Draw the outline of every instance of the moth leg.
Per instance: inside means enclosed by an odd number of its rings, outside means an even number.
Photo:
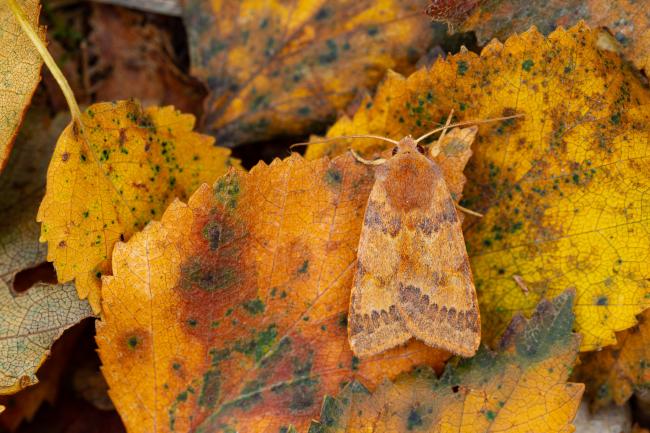
[[[467,214],[475,216],[481,218],[484,216],[483,214],[473,211],[462,206],[455,202],[454,203],[455,207],[460,211]]]
[[[451,122],[454,113],[454,109],[452,109],[443,128],[439,137],[435,144],[431,146],[430,151],[430,155],[433,159],[438,156],[441,150],[441,143]]]
[[[526,284],[522,277],[519,275],[513,275],[513,279],[520,288],[521,288],[525,295],[529,295],[529,289]]]
[[[386,159],[382,158],[380,158],[373,160],[368,160],[360,156],[355,150],[351,149],[350,150],[350,151],[356,160],[361,163],[368,165],[380,165],[386,162]]]

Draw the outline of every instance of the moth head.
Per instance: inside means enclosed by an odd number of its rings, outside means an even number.
[[[397,144],[393,149],[392,154],[393,156],[399,153],[416,153],[425,154],[425,150],[423,146],[422,146],[413,139],[412,136],[408,135],[400,140]]]

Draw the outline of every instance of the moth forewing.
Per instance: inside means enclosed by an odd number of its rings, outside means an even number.
[[[357,255],[357,266],[352,290],[348,325],[349,339],[353,352],[360,357],[370,356],[406,342],[410,337],[415,337],[434,347],[438,347],[463,356],[473,356],[480,342],[480,318],[476,295],[462,232],[461,223],[441,170],[437,165],[420,153],[414,140],[408,137],[400,141],[395,155],[377,168],[376,179],[367,204]]]

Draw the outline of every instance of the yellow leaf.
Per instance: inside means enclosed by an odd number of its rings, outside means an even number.
[[[459,366],[448,368],[439,380],[430,369],[424,368],[402,375],[392,382],[386,381],[372,393],[356,382],[346,387],[337,398],[328,397],[324,400],[320,421],[312,424],[309,433],[351,433],[355,432],[394,433],[413,431],[432,433],[453,432],[477,433],[484,432],[542,432],[546,433],[575,431],[571,423],[578,409],[585,385],[566,382],[578,351],[580,337],[571,333],[573,293],[567,292],[550,302],[543,300],[527,324],[520,315],[515,318],[504,336],[498,353],[492,353],[484,348],[473,358],[461,362]]]
[[[99,103],[88,108],[82,116],[83,129],[71,124],[63,132],[57,144],[47,175],[47,191],[40,207],[37,220],[42,222],[41,241],[48,242],[48,260],[53,261],[60,281],[65,282],[74,279],[81,299],[88,298],[94,312],[100,311],[100,277],[109,272],[112,249],[116,241],[127,239],[152,219],[159,218],[166,206],[176,197],[186,199],[202,182],[214,180],[226,171],[227,167],[238,162],[230,158],[230,150],[213,146],[213,138],[192,131],[194,124],[194,116],[180,113],[171,107],[143,109],[138,102],[123,101],[116,103]]]
[[[3,4],[0,10],[0,152],[0,172],[5,167],[15,138],[24,116],[40,78],[40,71],[42,64],[42,59],[27,36],[25,35],[10,9],[7,5]],[[34,29],[38,26],[38,19],[40,11],[40,5],[38,0],[17,0]],[[38,35],[45,41],[45,27],[38,27]]]
[[[615,53],[598,48],[599,33],[581,24],[569,30],[560,29],[546,38],[534,29],[501,43],[493,41],[479,55],[463,51],[405,78],[390,73],[369,105],[364,103],[352,119],[343,118],[326,135],[371,133],[398,139],[408,134],[419,136],[443,122],[453,108],[458,120],[487,119],[520,113],[525,117],[480,126],[467,171],[468,181],[461,204],[485,215],[484,219],[466,218],[465,235],[480,302],[484,338],[491,340],[506,327],[514,311],[531,311],[542,297],[554,297],[570,286],[576,289],[576,329],[584,334],[581,350],[591,350],[616,342],[614,332],[634,326],[638,314],[650,305],[650,266],[644,257],[650,252],[650,224],[644,213],[650,202],[645,190],[650,184],[648,149],[650,144],[650,92],[632,69]],[[332,144],[317,144],[306,153],[309,158],[340,153],[347,148],[349,141],[337,141]],[[354,140],[355,148],[371,153],[386,146],[374,140]]]
[[[647,389],[650,384],[650,324],[650,310],[647,310],[639,317],[639,325],[617,334],[617,344],[606,348],[601,351],[586,354],[581,357],[581,363],[577,368],[575,377],[587,385],[587,395],[591,401],[592,408],[598,409],[614,402],[619,405],[623,405],[632,395],[634,391]]]
[[[439,369],[449,355],[415,341],[380,355],[361,360],[354,358],[349,347],[346,322],[357,247],[366,203],[374,179],[372,168],[359,164],[349,154],[331,161],[325,159],[309,162],[296,155],[270,165],[260,164],[246,174],[235,169],[217,181],[212,189],[204,184],[185,205],[177,201],[166,210],[160,222],[152,222],[128,242],[116,244],[112,276],[102,280],[102,319],[97,325],[97,342],[110,395],[129,432],[207,431],[278,432],[291,423],[303,429],[318,413],[323,394],[336,392],[353,378],[370,386],[424,362]]]
[[[333,119],[337,111],[343,109],[361,89],[374,87],[389,67],[404,73],[412,72],[414,63],[444,36],[444,26],[433,26],[423,14],[424,3],[420,0],[347,0],[335,2],[323,0],[244,1],[232,2],[192,0],[183,3],[183,13],[189,38],[193,74],[202,80],[210,91],[207,101],[206,124],[217,137],[217,142],[232,144],[262,140],[278,134],[302,134]]]
[[[462,31],[476,31],[479,44],[483,44],[495,37],[505,38],[512,34],[524,31],[532,25],[536,25],[546,35],[559,26],[571,26],[584,19],[591,28],[607,27],[616,40],[617,48],[640,69],[648,69],[650,65],[650,17],[647,12],[647,3],[631,0],[567,0],[556,2],[551,2],[544,0],[492,0],[489,7],[478,7],[462,26]]]

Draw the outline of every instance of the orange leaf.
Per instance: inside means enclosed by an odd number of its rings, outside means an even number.
[[[97,341],[109,392],[129,432],[205,431],[276,432],[291,423],[303,429],[318,413],[323,394],[336,392],[339,388],[355,378],[369,386],[424,362],[439,369],[448,355],[415,342],[363,361],[353,357],[348,344],[346,323],[353,272],[363,215],[373,178],[371,168],[356,162],[349,154],[331,161],[324,159],[309,162],[294,154],[286,160],[255,166],[248,175],[234,169],[211,188],[204,184],[186,204],[174,202],[160,221],[151,223],[127,243],[116,245],[113,260],[113,276],[104,278],[102,292],[104,318],[97,324]]]

